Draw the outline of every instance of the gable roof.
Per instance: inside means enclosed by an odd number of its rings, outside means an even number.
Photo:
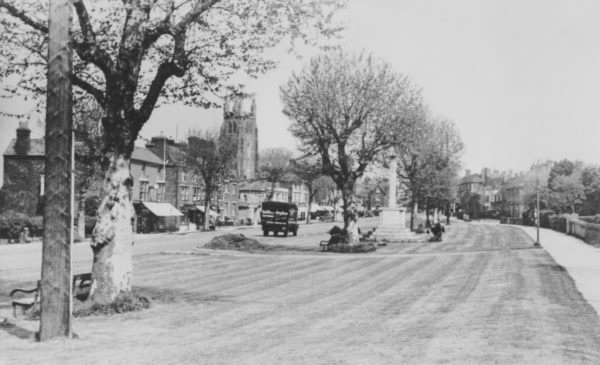
[[[266,183],[262,181],[253,181],[255,182],[245,183],[238,185],[238,191],[261,191],[266,190]]]
[[[144,148],[136,147],[135,147],[133,153],[132,151],[131,159],[149,163],[152,163],[162,165],[163,161],[159,157],[149,150]]]
[[[504,183],[504,179],[501,175],[500,177],[493,177],[489,178],[485,181],[483,185],[486,187],[499,187]]]
[[[459,184],[460,185],[468,183],[483,183],[483,179],[477,174],[474,174],[463,177],[460,181]]]
[[[30,149],[26,156],[45,156],[45,143],[44,139],[30,139]],[[3,155],[6,156],[17,156],[16,151],[15,153],[14,147],[17,139],[12,139],[5,151]]]

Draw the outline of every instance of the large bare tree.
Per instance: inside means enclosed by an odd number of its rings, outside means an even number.
[[[303,143],[301,149],[305,155],[319,155],[322,160],[323,173],[331,177],[341,192],[344,206],[348,206],[355,182],[363,175],[368,166],[386,150],[391,147],[395,140],[402,137],[402,126],[407,123],[406,111],[409,106],[421,103],[420,91],[412,86],[407,77],[394,71],[391,65],[365,53],[355,54],[336,49],[317,56],[300,72],[293,75],[287,83],[281,86],[280,92],[284,107],[284,113],[292,121],[290,132]],[[348,222],[344,213],[346,228]],[[396,130],[399,134],[389,133]]]
[[[204,131],[196,130],[191,130],[188,135],[188,145],[186,151],[186,161],[189,166],[200,174],[204,183],[204,215],[205,213],[204,226],[205,230],[209,229],[209,218],[211,198],[213,194],[225,180],[232,176],[236,167],[237,147],[237,141],[236,136],[219,133],[219,130],[208,130]]]
[[[322,164],[315,158],[300,158],[293,161],[292,168],[293,172],[307,188],[308,192],[307,207],[307,214],[306,223],[310,225],[310,218],[312,202],[316,194],[322,189],[321,184],[318,183],[318,179],[323,176],[322,171]]]
[[[121,292],[130,290],[132,277],[133,207],[130,198],[132,180],[129,169],[131,154],[140,131],[160,103],[176,100],[192,106],[215,106],[206,93],[224,94],[224,82],[234,73],[240,71],[255,76],[275,67],[275,62],[265,56],[263,51],[278,44],[283,38],[293,43],[298,40],[314,44],[324,37],[335,36],[340,29],[334,17],[335,12],[346,5],[344,0],[102,0],[96,1],[72,0],[76,14],[71,41],[74,52],[73,80],[75,100],[94,99],[104,109],[102,147],[104,179],[96,224],[91,242],[94,258],[90,299],[97,303],[110,302]],[[17,80],[4,92],[10,95],[43,99],[47,64],[48,2],[37,0],[0,0],[0,80]]]
[[[269,148],[260,152],[259,159],[259,173],[262,178],[269,183],[271,187],[267,200],[272,200],[277,183],[281,182],[288,173],[291,172],[291,164],[293,156],[293,152],[285,148],[279,147],[275,148]]]
[[[427,210],[430,206],[438,208],[447,205],[454,198],[456,179],[464,146],[461,137],[453,122],[443,117],[432,117],[427,109],[421,109],[415,109],[412,115],[414,121],[408,131],[408,138],[395,144],[395,151],[398,157],[398,166],[397,175],[409,194],[412,204],[411,229],[413,229],[418,207],[420,201],[424,202]]]

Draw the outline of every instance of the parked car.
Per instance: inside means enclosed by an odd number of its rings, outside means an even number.
[[[323,215],[319,216],[319,220],[322,221],[333,221],[334,218],[333,214],[328,212],[329,213],[327,213]]]

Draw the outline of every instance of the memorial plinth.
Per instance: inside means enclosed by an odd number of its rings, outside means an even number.
[[[373,234],[375,241],[380,242],[384,241],[391,242],[413,241],[417,241],[420,239],[415,234],[405,227],[405,220],[406,208],[402,207],[396,207],[396,174],[397,162],[395,157],[392,153],[390,162],[389,181],[389,194],[388,207],[380,208],[379,218],[379,225]]]

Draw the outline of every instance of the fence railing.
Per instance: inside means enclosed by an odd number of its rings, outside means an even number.
[[[586,222],[580,220],[572,219],[567,219],[566,226],[566,233],[577,237],[583,240],[587,243],[594,246],[600,246],[600,225]]]

